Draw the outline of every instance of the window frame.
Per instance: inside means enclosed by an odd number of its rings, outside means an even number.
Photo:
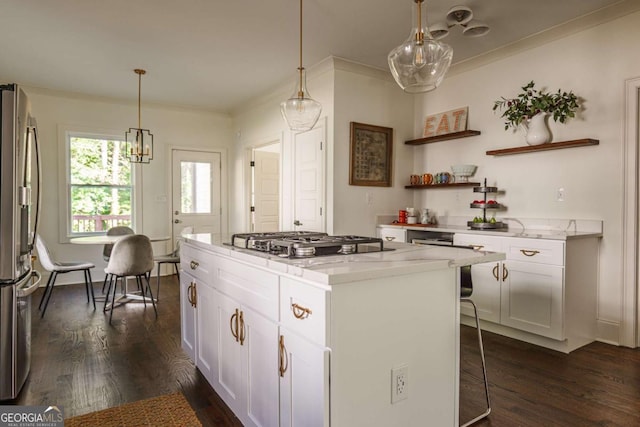
[[[71,238],[96,235],[103,235],[107,232],[72,232],[71,205],[71,186],[70,143],[72,137],[125,141],[124,132],[81,126],[67,125],[59,126],[58,137],[60,150],[59,167],[59,207],[59,229],[60,243],[67,243]],[[135,231],[141,223],[141,196],[137,190],[140,186],[141,175],[138,164],[132,164],[131,175],[132,203],[132,227]]]

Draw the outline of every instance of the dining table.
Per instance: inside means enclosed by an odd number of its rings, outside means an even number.
[[[73,244],[84,245],[99,245],[114,244],[119,240],[130,235],[103,235],[82,236],[72,238],[68,241]],[[127,280],[125,279],[125,284],[121,295],[114,301],[114,307],[130,302],[152,302],[149,298],[144,296],[141,291],[129,291],[127,285]],[[167,241],[172,238],[169,236],[162,235],[160,236],[147,236],[151,242],[156,242]],[[106,301],[106,296],[96,296],[96,301]],[[110,304],[105,305],[105,310],[110,309]]]

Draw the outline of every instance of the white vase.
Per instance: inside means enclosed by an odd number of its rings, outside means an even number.
[[[551,142],[551,133],[547,123],[548,113],[541,112],[526,121],[523,126],[526,132],[526,136],[525,138],[528,145],[537,145]]]

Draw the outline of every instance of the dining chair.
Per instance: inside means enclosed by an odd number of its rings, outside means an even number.
[[[105,271],[110,277],[103,311],[107,312],[107,307],[109,300],[109,293],[113,289],[111,301],[109,323],[111,324],[113,313],[115,306],[115,298],[118,279],[123,283],[123,288],[126,289],[126,281],[127,277],[135,277],[146,307],[147,298],[144,283],[146,280],[146,289],[149,294],[149,298],[153,306],[156,318],[157,318],[157,311],[155,301],[151,289],[149,279],[150,273],[154,268],[153,252],[150,240],[147,236],[138,234],[128,235],[117,241],[114,245],[111,252],[109,262]]]
[[[43,268],[51,273],[40,301],[39,308],[41,311],[41,318],[43,318],[49,303],[55,282],[58,274],[61,274],[78,271],[83,271],[87,296],[87,303],[90,303],[90,297],[93,302],[94,309],[96,308],[93,287],[90,270],[96,266],[93,263],[80,261],[72,262],[61,262],[55,261],[41,236],[37,233],[36,238],[36,246],[39,257],[39,261]]]
[[[473,308],[477,332],[479,349],[481,360],[486,401],[486,410],[481,414],[469,421],[461,425],[460,427],[467,427],[488,416],[491,411],[488,382],[486,370],[485,358],[483,348],[483,344],[477,308],[471,297],[473,292],[473,287],[471,270],[471,266],[464,266],[460,268],[460,289],[461,287],[460,300],[461,303],[467,303],[471,304]]]
[[[159,300],[160,282],[160,270],[162,264],[173,264],[175,269],[176,274],[178,281],[178,285],[180,282],[180,275],[179,271],[180,261],[180,246],[182,242],[182,238],[177,238],[175,248],[171,253],[162,255],[155,256],[154,260],[157,264],[157,284],[156,299]],[[194,232],[194,228],[190,226],[182,228],[181,235],[186,234],[191,234]]]
[[[109,236],[114,236],[135,234],[134,230],[127,226],[116,226],[111,228],[107,230],[106,235]],[[103,248],[103,260],[108,263],[114,244],[105,244]],[[105,274],[105,278],[103,283],[102,292],[104,293],[107,282],[109,276]]]

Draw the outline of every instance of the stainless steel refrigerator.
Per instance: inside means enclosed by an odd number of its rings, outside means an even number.
[[[15,84],[0,85],[0,273],[0,400],[14,399],[19,393],[29,373],[31,356],[31,295],[39,285],[41,275],[32,268],[32,255],[39,216],[40,166],[35,119],[31,115],[30,103],[24,91]]]

